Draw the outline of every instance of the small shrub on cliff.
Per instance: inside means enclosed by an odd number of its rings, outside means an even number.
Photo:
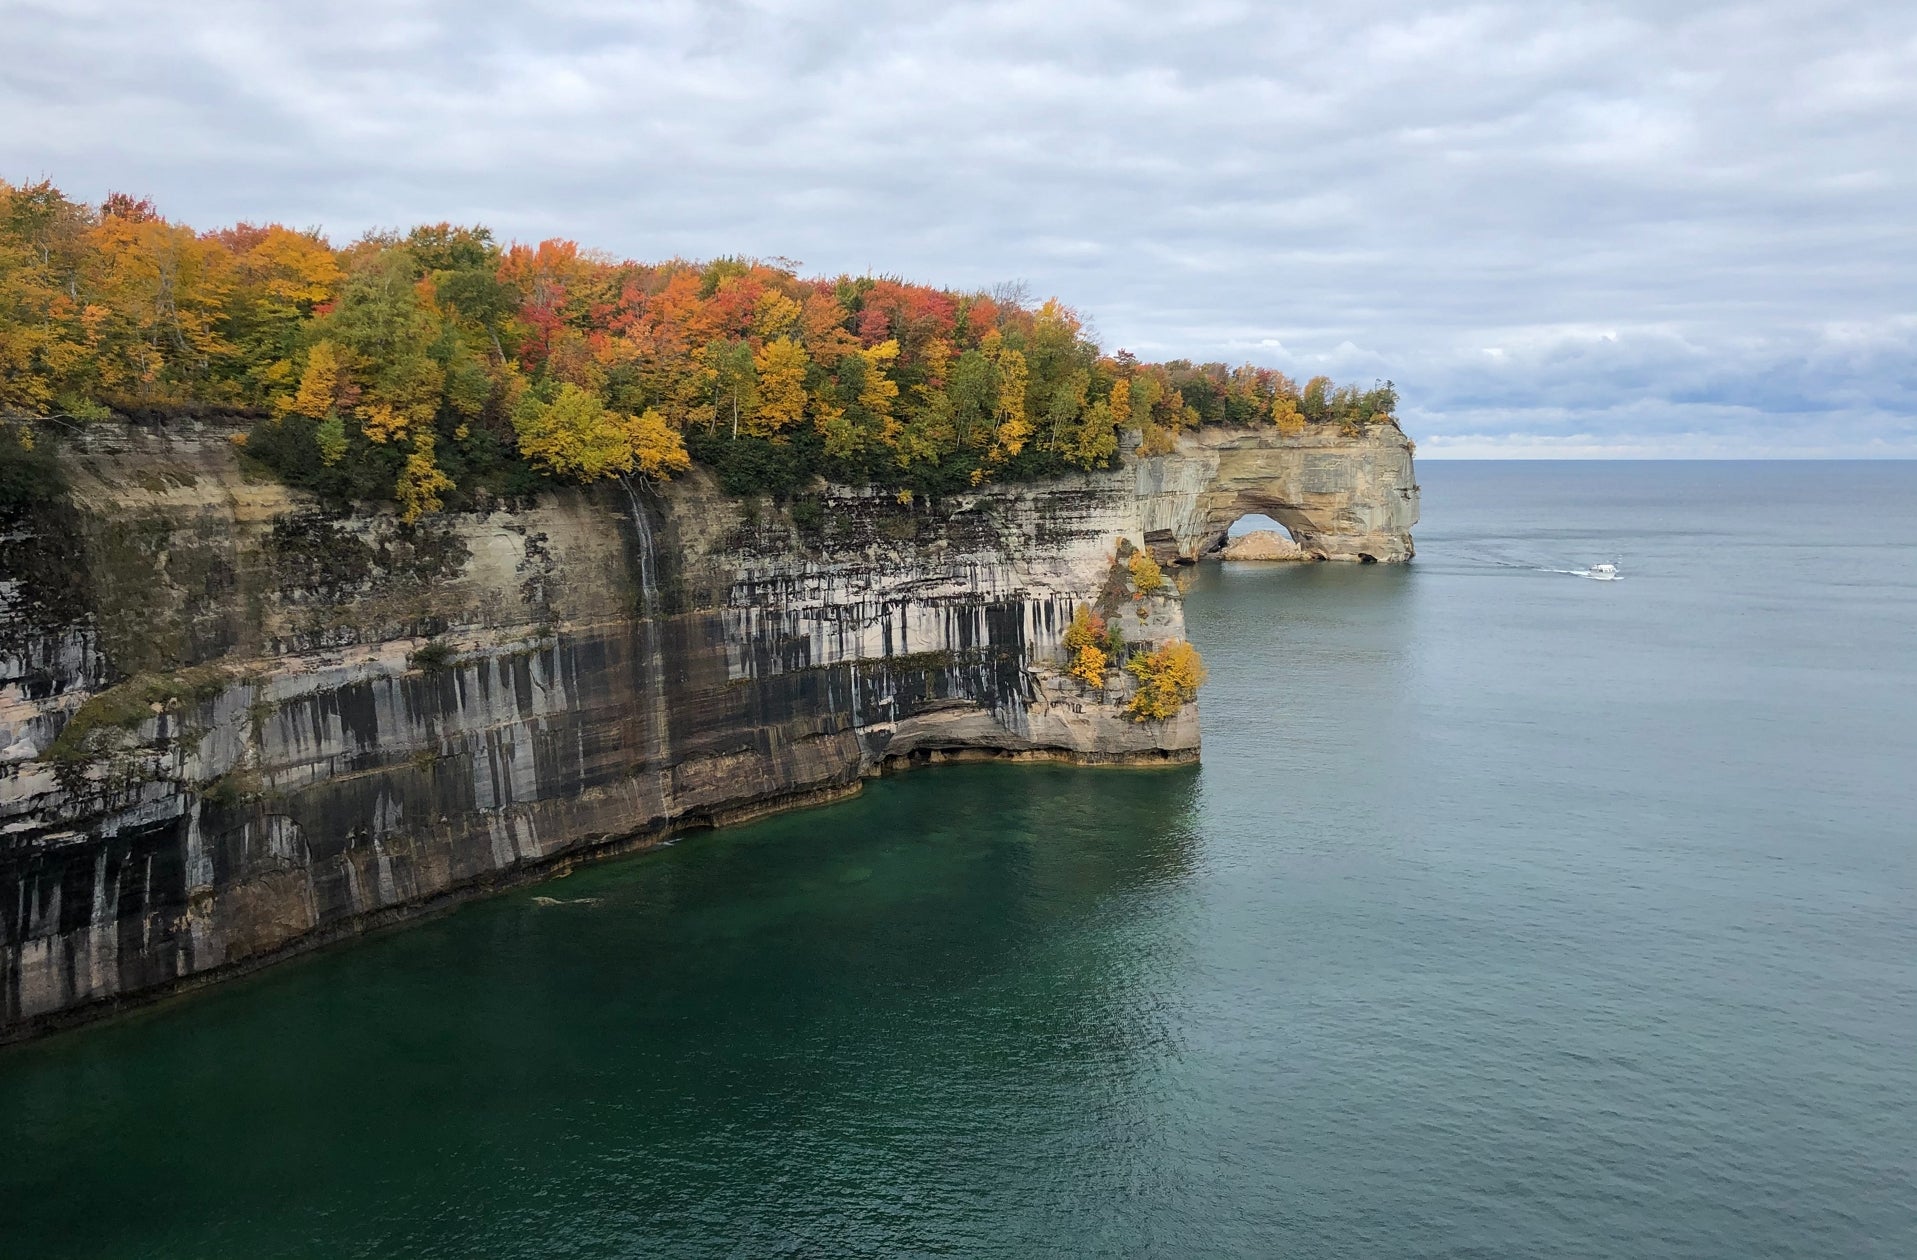
[[[211,805],[222,808],[235,808],[261,798],[264,794],[261,778],[257,771],[242,768],[233,770],[206,784],[200,790],[201,799]]]
[[[803,538],[814,541],[822,537],[825,517],[823,499],[816,495],[808,495],[793,501],[789,512],[795,527]]]
[[[457,653],[452,646],[442,641],[432,640],[410,653],[407,659],[409,667],[427,674],[435,674],[451,667],[457,662]]]
[[[1149,553],[1141,551],[1134,554],[1128,563],[1128,567],[1132,582],[1138,592],[1143,595],[1154,594],[1165,586],[1166,580],[1162,569]]]
[[[1145,656],[1135,657],[1125,667],[1139,682],[1138,689],[1127,709],[1128,714],[1137,722],[1166,720],[1176,715],[1185,703],[1193,699],[1205,678],[1205,669],[1197,651],[1185,640],[1173,640]]]
[[[1063,641],[1069,658],[1068,673],[1092,688],[1103,688],[1108,660],[1105,648],[1108,633],[1105,623],[1089,606],[1080,604],[1076,609]]]
[[[1077,649],[1068,672],[1091,688],[1102,689],[1104,685],[1107,662],[1105,654],[1099,647],[1088,644]]]
[[[41,753],[41,760],[58,765],[76,763],[110,751],[120,743],[123,736],[151,718],[210,700],[226,689],[233,677],[220,665],[201,665],[167,673],[141,674],[106,690],[93,695],[71,715],[51,744]]]

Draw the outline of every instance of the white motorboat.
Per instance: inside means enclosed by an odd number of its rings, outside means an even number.
[[[1612,563],[1598,563],[1584,571],[1583,575],[1595,580],[1613,581],[1622,579],[1616,565]]]

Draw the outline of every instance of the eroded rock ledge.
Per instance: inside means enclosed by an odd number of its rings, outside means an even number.
[[[1126,544],[1189,560],[1213,551],[1238,514],[1269,512],[1315,557],[1408,559],[1417,504],[1408,445],[1395,429],[1283,439],[1273,431],[1202,431],[1173,453],[1067,482],[994,487],[932,505],[829,487],[803,526],[773,504],[731,501],[698,472],[659,491],[616,484],[402,527],[386,512],[333,513],[247,468],[218,424],[166,430],[101,425],[62,454],[71,492],[0,535],[0,1042],[243,969],[599,853],[646,847],[678,831],[840,797],[885,768],[988,757],[1069,759],[1091,764],[1165,764],[1196,759],[1200,735],[1193,705],[1164,724],[1126,719],[1127,677],[1096,693],[1064,675],[1060,640],[1075,604],[1106,599],[1129,640],[1156,643],[1184,634],[1177,594],[1110,603],[1114,560]]]

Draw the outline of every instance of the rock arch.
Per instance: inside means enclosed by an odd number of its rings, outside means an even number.
[[[1173,453],[1139,460],[1136,465],[1143,536],[1161,559],[1187,563],[1217,554],[1233,521],[1251,512],[1266,515],[1283,525],[1309,557],[1328,560],[1399,563],[1415,555],[1410,528],[1419,520],[1419,495],[1410,443],[1395,425],[1379,425],[1352,436],[1330,426],[1314,426],[1297,435],[1284,435],[1275,428],[1237,429],[1207,428],[1183,435]]]

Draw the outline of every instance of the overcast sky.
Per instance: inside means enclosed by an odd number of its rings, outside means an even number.
[[[487,222],[504,239],[562,235],[636,259],[738,253],[799,259],[810,274],[872,271],[968,289],[1016,279],[1079,308],[1111,349],[1398,382],[1421,455],[1917,455],[1917,3],[1863,2],[1421,4],[1383,0],[1289,5],[1184,1],[998,4],[560,1],[522,4],[0,1],[0,177],[52,180],[88,201],[115,189],[154,197],[165,214],[203,228],[243,219],[321,227],[339,243],[371,227],[443,220]]]

